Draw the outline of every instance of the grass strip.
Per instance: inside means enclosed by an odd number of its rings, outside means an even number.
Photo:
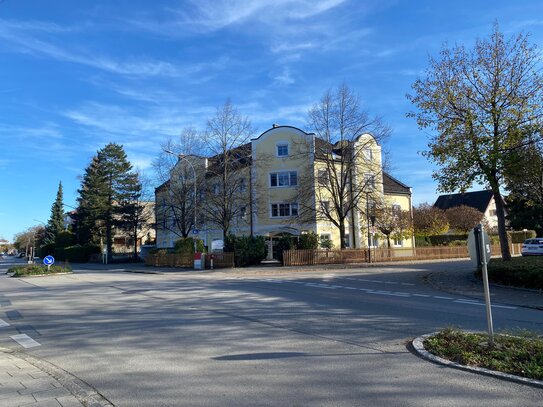
[[[34,275],[45,275],[63,273],[72,272],[71,266],[66,265],[62,266],[56,265],[50,266],[50,268],[44,265],[34,264],[30,264],[28,265],[16,266],[8,269],[8,273],[13,273],[13,277],[18,277]]]
[[[452,328],[447,328],[424,341],[425,349],[439,357],[464,365],[484,368],[537,380],[543,380],[543,339],[535,334],[525,331],[518,333],[514,336],[506,334],[496,334],[493,347],[488,344],[488,335],[480,333],[471,333]]]

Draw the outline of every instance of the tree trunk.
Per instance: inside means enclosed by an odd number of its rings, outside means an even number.
[[[339,228],[340,240],[340,247],[341,249],[345,249],[345,223],[342,221],[340,221],[338,228]]]
[[[494,198],[496,207],[496,213],[498,220],[498,231],[501,249],[501,253],[503,261],[507,261],[511,260],[511,256],[509,246],[506,230],[505,221],[505,212],[502,197],[499,188],[492,188]]]

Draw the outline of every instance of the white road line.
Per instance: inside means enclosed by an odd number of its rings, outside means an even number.
[[[413,296],[425,298],[429,298],[430,296],[431,295],[419,294],[412,294]]]
[[[485,306],[485,303],[480,302],[476,302],[464,300],[455,300],[454,302],[467,305],[472,305]],[[494,308],[512,309],[516,309],[518,308],[513,306],[495,305],[490,305]]]
[[[411,283],[400,283],[401,285],[408,286],[414,286],[417,284]]]
[[[25,348],[29,348],[34,347],[41,346],[40,344],[27,335],[25,334],[17,334],[19,335],[14,335],[9,337],[14,340],[19,343],[19,344]]]
[[[5,321],[1,319],[0,320],[0,328],[2,327],[6,327],[11,325]]]
[[[455,298],[443,296],[433,296],[433,298],[438,299],[448,300],[452,300]]]
[[[353,287],[345,286],[347,287],[343,287],[346,289],[353,290],[357,290],[357,288]]]

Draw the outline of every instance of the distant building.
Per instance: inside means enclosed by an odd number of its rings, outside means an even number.
[[[482,191],[478,191],[452,194],[440,195],[434,204],[434,207],[445,210],[463,205],[475,208],[476,209],[484,214],[484,218],[492,230],[497,230],[498,225],[498,221],[496,213],[496,204],[491,190],[484,190]]]

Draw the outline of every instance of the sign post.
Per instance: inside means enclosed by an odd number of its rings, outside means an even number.
[[[468,237],[468,248],[471,258],[477,265],[477,267],[482,267],[482,275],[486,308],[487,326],[489,338],[489,344],[492,346],[494,342],[492,314],[489,288],[487,264],[490,259],[491,252],[490,239],[487,233],[483,229],[482,225],[478,224],[470,233]]]
[[[49,273],[50,267],[50,266],[54,264],[55,262],[55,260],[53,256],[51,255],[47,255],[49,256],[44,257],[43,262],[43,264],[47,266]]]

